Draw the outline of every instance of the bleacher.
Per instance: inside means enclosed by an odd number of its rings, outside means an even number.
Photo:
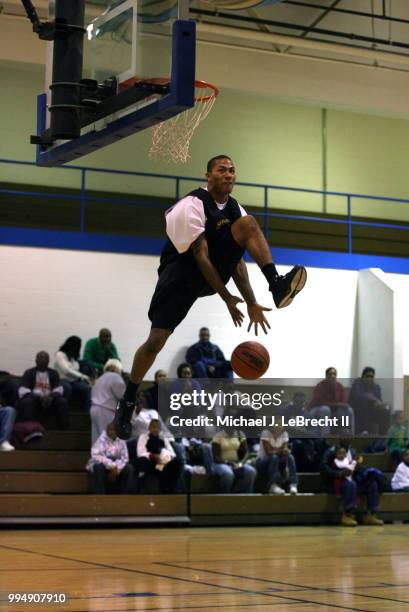
[[[43,422],[47,432],[41,440],[34,440],[12,452],[0,454],[0,524],[14,526],[18,524],[81,524],[149,523],[202,525],[301,524],[335,524],[339,522],[341,511],[340,501],[334,496],[320,493],[320,475],[316,473],[299,473],[299,496],[277,496],[265,494],[265,485],[261,478],[257,477],[255,495],[218,495],[216,477],[194,474],[187,494],[159,495],[154,483],[148,486],[148,494],[95,496],[92,492],[91,477],[85,469],[90,447],[90,420],[88,415],[73,411],[71,415],[71,427],[69,431],[52,430],[53,422],[49,417]],[[389,492],[383,494],[379,516],[386,521],[409,521],[409,494],[396,494]],[[365,464],[384,470],[389,482],[393,471],[393,463],[388,453],[365,454]],[[368,441],[363,439],[355,439],[352,446],[361,451]],[[360,499],[359,511],[365,510]]]

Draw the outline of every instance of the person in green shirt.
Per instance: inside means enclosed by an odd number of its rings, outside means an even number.
[[[86,343],[84,350],[83,360],[87,362],[90,366],[96,370],[98,374],[102,373],[105,363],[110,359],[119,359],[117,349],[115,345],[112,341],[112,335],[109,329],[104,328],[100,330],[98,337],[89,339]]]
[[[408,445],[408,425],[406,421],[404,413],[401,411],[396,411],[392,416],[393,421],[391,427],[388,429],[386,441],[386,446],[389,453],[400,463],[402,460],[403,455]]]

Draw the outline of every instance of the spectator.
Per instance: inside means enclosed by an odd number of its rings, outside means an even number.
[[[99,331],[99,336],[91,339],[86,342],[83,358],[86,363],[96,370],[98,374],[102,374],[104,366],[109,359],[115,359],[119,360],[117,349],[115,345],[112,341],[112,335],[109,329],[104,328]]]
[[[210,342],[210,330],[206,327],[202,327],[199,332],[199,341],[190,347],[186,353],[186,362],[191,366],[194,378],[233,378],[233,374],[230,362],[226,360],[222,351],[218,346]]]
[[[152,420],[159,420],[161,425],[161,430],[164,435],[166,435],[166,438],[173,441],[173,437],[167,428],[157,410],[150,407],[147,398],[147,391],[139,391],[137,399],[137,406],[131,421],[132,425],[132,437],[136,438],[143,434],[147,433],[149,429],[149,425]]]
[[[364,525],[382,525],[383,521],[377,518],[376,513],[379,507],[380,487],[379,481],[376,477],[361,478],[358,483],[354,480],[349,478],[353,472],[347,468],[340,468],[336,467],[335,460],[338,446],[345,448],[347,459],[350,464],[355,458],[356,452],[351,448],[349,439],[344,439],[339,441],[338,445],[329,448],[324,454],[321,465],[322,487],[327,493],[338,494],[342,498],[343,510],[341,521],[341,525],[346,526],[356,526],[357,522],[354,517],[357,505],[357,494],[366,496],[367,512],[363,520]]]
[[[1,375],[0,382],[0,395],[2,398],[3,404],[9,406],[16,407],[18,400],[18,389],[20,385],[19,381],[16,377],[12,376],[7,372],[2,371],[0,374]]]
[[[175,442],[174,435],[170,432],[161,415],[159,415],[158,411],[148,406],[146,391],[142,391],[138,393],[137,406],[131,421],[132,427],[132,438],[128,443],[128,449],[132,457],[134,455],[136,460],[136,450],[134,454],[134,446],[136,447],[138,437],[143,434],[149,432],[149,425],[152,420],[159,420],[163,436],[170,442],[171,442],[177,457],[184,470],[186,463],[186,450],[183,442]],[[183,473],[177,484],[177,488],[178,492],[185,491],[186,485]],[[188,444],[187,440],[183,441]],[[137,464],[135,461],[135,468]]]
[[[149,425],[147,432],[140,435],[137,444],[137,467],[138,473],[142,478],[141,486],[143,491],[146,487],[146,476],[153,476],[159,479],[161,493],[171,493],[175,492],[177,484],[181,476],[183,469],[183,464],[176,456],[176,454],[169,440],[161,431],[161,422],[157,419],[152,419]]]
[[[362,372],[361,377],[354,381],[350,390],[349,401],[354,410],[356,419],[356,433],[362,433],[379,434],[384,437],[390,425],[390,411],[388,406],[382,400],[381,388],[375,381],[375,370],[371,367],[365,367]]]
[[[40,412],[53,412],[56,416],[57,427],[61,429],[68,429],[69,425],[68,401],[63,397],[63,389],[60,383],[58,372],[56,370],[49,368],[49,357],[48,353],[44,351],[40,351],[36,356],[36,366],[25,371],[18,391],[20,399],[18,403],[17,414],[18,421],[39,421],[39,416]]]
[[[409,492],[409,451],[407,448],[406,451],[403,453],[402,460],[397,467],[391,481],[391,487],[394,492]]]
[[[289,427],[287,431],[290,437],[290,442],[289,446],[299,472],[310,472],[318,471],[321,462],[322,456],[327,447],[325,439],[321,438],[311,438],[308,430],[304,427]],[[302,416],[306,414],[306,394],[301,391],[296,391],[293,396],[292,400],[276,409],[278,417],[284,416],[286,420],[297,417],[298,415]]]
[[[7,405],[0,395],[0,451],[5,452],[15,450],[14,446],[9,441],[12,435],[13,427],[16,416],[16,411],[14,407]]]
[[[192,369],[188,363],[183,363],[178,366],[177,371],[178,379],[172,381],[169,387],[169,394],[178,393],[191,393],[196,390],[199,394],[202,388],[197,380],[192,379]],[[168,423],[170,417],[172,413],[170,407],[166,413],[166,406],[161,410],[163,422]],[[182,436],[181,432],[177,434],[176,428],[171,428],[174,434],[176,439],[180,439]],[[178,414],[183,417],[184,408],[182,408]]]
[[[68,402],[71,397],[78,398],[80,403],[80,410],[88,412],[90,411],[91,394],[90,377],[80,371],[80,365],[79,360],[81,345],[81,339],[76,336],[69,336],[56,353],[54,366],[59,375],[64,391],[64,395]]]
[[[392,414],[392,424],[387,433],[386,444],[387,449],[391,456],[396,460],[396,465],[403,461],[403,456],[408,446],[408,426],[402,411],[397,411]]]
[[[211,446],[207,444],[202,445],[203,458],[207,473],[219,476],[219,492],[224,494],[229,493],[252,493],[256,476],[256,471],[254,467],[244,463],[247,456],[248,451],[246,438],[243,432],[227,428],[216,434],[213,438]]]
[[[93,444],[113,419],[118,401],[122,396],[125,389],[125,383],[121,375],[122,370],[122,366],[120,361],[116,359],[109,359],[104,366],[104,373],[96,381],[92,389],[91,398],[91,408],[90,412],[92,427],[91,435]]]
[[[257,472],[267,477],[269,492],[273,494],[283,494],[287,491],[279,486],[279,482],[289,482],[289,492],[292,494],[298,494],[297,483],[297,477],[295,460],[288,447],[289,439],[288,433],[279,426],[275,425],[269,429],[263,431],[260,438],[260,443],[256,463]]]
[[[351,461],[347,454],[346,448],[340,446],[336,448],[334,462],[334,467],[340,470],[340,471],[345,470],[351,473],[350,475],[346,475],[345,478],[350,481],[352,481],[352,475],[354,471],[357,463],[356,459]],[[339,497],[341,496],[342,477],[341,476],[335,480],[334,485],[336,495]],[[359,457],[359,460],[362,460],[362,457]]]
[[[148,407],[154,410],[158,411],[159,389],[159,384],[165,384],[167,376],[166,371],[162,370],[156,370],[154,377],[154,385],[145,390],[145,394]]]
[[[337,370],[333,367],[328,367],[325,372],[325,379],[316,385],[313,391],[312,397],[308,405],[309,416],[319,418],[327,416],[334,416],[339,418],[343,416],[349,417],[350,432],[354,435],[355,429],[355,422],[354,411],[348,404],[346,391],[342,384],[337,381]],[[321,428],[320,434],[327,435],[331,432],[326,428]]]
[[[110,423],[107,427],[101,434],[93,445],[91,451],[91,457],[86,466],[89,471],[93,473],[94,478],[95,494],[102,494],[118,492],[125,494],[133,493],[134,489],[133,470],[132,466],[128,462],[128,452],[126,442],[117,437],[117,435],[114,424]]]

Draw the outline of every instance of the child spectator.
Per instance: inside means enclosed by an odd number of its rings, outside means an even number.
[[[273,494],[285,494],[286,490],[279,486],[278,482],[289,482],[289,492],[292,494],[298,494],[296,466],[294,458],[288,447],[289,439],[288,433],[280,426],[276,425],[268,429],[263,431],[260,438],[260,443],[256,463],[257,471],[261,474],[267,476],[269,492]]]
[[[363,524],[368,525],[382,525],[383,521],[377,518],[376,513],[379,508],[380,502],[381,483],[380,482],[382,474],[373,468],[364,468],[361,463],[352,470],[348,468],[338,468],[335,463],[338,447],[345,448],[349,464],[353,461],[356,454],[354,450],[350,445],[351,440],[346,438],[339,441],[339,445],[328,448],[323,457],[321,466],[322,486],[324,491],[334,494],[339,486],[339,492],[342,499],[343,512],[341,520],[341,525],[346,526],[356,526],[357,522],[354,517],[356,511],[357,501],[357,495],[362,495],[366,497],[367,507],[367,512],[364,517]],[[353,473],[355,478],[349,478]]]
[[[137,444],[137,467],[138,473],[142,480],[141,484],[143,490],[146,486],[146,476],[155,476],[159,477],[160,489],[163,493],[174,493],[183,469],[183,464],[177,457],[175,452],[168,438],[161,433],[161,422],[157,419],[152,419],[147,432],[140,435]]]
[[[394,492],[409,492],[409,451],[408,449],[403,453],[402,460],[396,469],[391,481],[391,487]]]
[[[399,464],[402,460],[403,456],[408,445],[408,432],[406,420],[402,411],[397,411],[392,414],[392,424],[387,432],[386,445],[387,449],[391,456],[396,460],[396,464]]]
[[[86,468],[93,473],[95,485],[95,494],[102,494],[118,492],[120,493],[129,494],[133,492],[133,469],[128,462],[128,452],[126,442],[118,438],[114,424],[110,423],[93,445],[91,451],[91,457],[87,464]]]
[[[345,448],[341,446],[336,448],[336,454],[334,460],[334,467],[340,470],[340,474],[345,471],[345,478],[352,481],[352,475],[354,471],[357,464],[357,461],[349,458],[347,452]],[[336,478],[334,484],[335,489],[335,493],[339,498],[341,495],[341,490],[342,476]],[[362,461],[362,457],[359,457],[359,460]]]

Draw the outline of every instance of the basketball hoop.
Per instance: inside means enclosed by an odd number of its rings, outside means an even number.
[[[191,108],[171,118],[152,127],[152,141],[149,153],[150,158],[156,160],[160,159],[166,162],[177,162],[186,163],[190,158],[189,147],[192,136],[199,124],[205,120],[212,108],[219,91],[217,87],[207,82],[195,80],[195,105]]]

